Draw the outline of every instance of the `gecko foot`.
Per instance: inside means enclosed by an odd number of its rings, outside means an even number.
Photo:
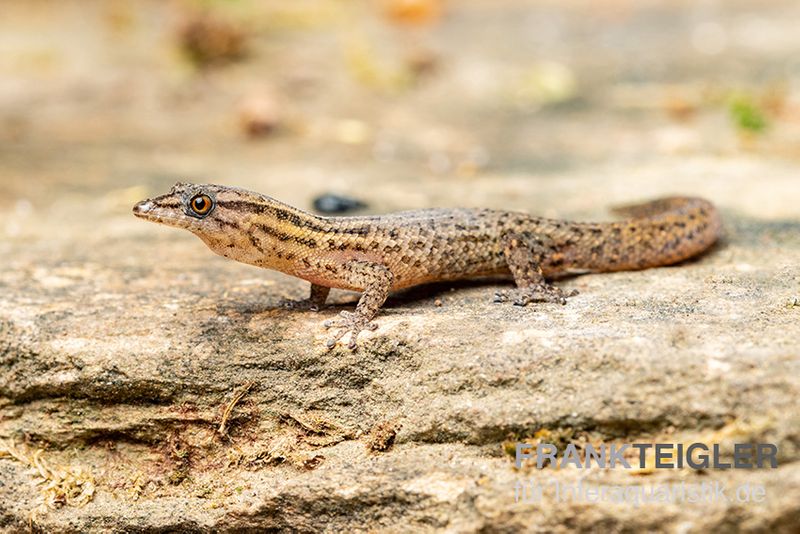
[[[358,335],[361,331],[366,330],[375,331],[378,327],[377,323],[371,322],[365,317],[357,313],[344,311],[340,315],[340,319],[328,320],[323,323],[324,328],[339,328],[340,330],[327,340],[326,345],[328,349],[332,349],[341,338],[350,332],[350,338],[348,344],[348,349],[353,350],[356,348]]]
[[[548,284],[537,285],[509,290],[499,291],[495,293],[495,302],[502,302],[513,301],[514,305],[524,306],[532,302],[550,302],[562,304],[566,304],[568,298],[578,294],[578,290],[573,290],[569,292],[565,292],[559,288]]]
[[[297,300],[285,299],[281,300],[279,304],[283,308],[292,310],[311,311],[316,312],[320,310],[321,306],[316,302],[312,299],[307,299]]]

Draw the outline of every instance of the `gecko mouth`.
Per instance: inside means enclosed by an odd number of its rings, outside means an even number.
[[[157,210],[155,203],[151,200],[145,200],[136,204],[133,208],[133,214],[138,217],[144,219],[159,222],[163,222],[165,218],[161,210]]]
[[[133,208],[133,213],[136,217],[155,222],[173,226],[182,227],[186,225],[180,223],[180,218],[171,215],[167,210],[161,209],[151,200],[145,200],[136,204]]]

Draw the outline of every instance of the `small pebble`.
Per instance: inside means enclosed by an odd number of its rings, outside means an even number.
[[[331,214],[339,214],[353,211],[367,207],[365,203],[357,199],[330,193],[326,193],[315,198],[313,202],[313,206],[316,211],[320,213]]]
[[[242,102],[239,111],[240,124],[243,131],[247,136],[253,138],[265,136],[275,131],[280,123],[280,114],[277,106],[274,100],[268,96],[264,95],[255,95],[247,98]]]
[[[177,39],[181,48],[189,59],[199,67],[205,67],[213,65],[228,63],[240,59],[244,56],[247,45],[247,38],[242,27],[231,22],[216,17],[209,13],[191,15],[184,21],[178,31]]]

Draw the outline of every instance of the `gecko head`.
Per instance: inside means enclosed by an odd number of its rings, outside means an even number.
[[[188,230],[196,235],[215,253],[241,261],[251,262],[256,255],[262,267],[268,259],[272,249],[269,243],[257,244],[258,240],[253,234],[254,228],[267,228],[263,232],[269,233],[270,214],[275,214],[274,220],[282,216],[288,217],[290,208],[267,196],[235,187],[209,184],[195,184],[179,182],[166,194],[141,201],[133,207],[133,212],[137,217],[162,224]],[[280,224],[279,219],[274,224]]]
[[[136,204],[133,208],[133,214],[140,218],[166,225],[186,229],[205,239],[213,239],[224,234],[226,225],[230,225],[230,221],[226,221],[224,217],[224,209],[219,208],[219,197],[230,189],[216,185],[183,183],[179,182],[175,184],[167,194],[144,200]]]
[[[139,202],[133,208],[133,212],[137,217],[171,226],[190,229],[199,224],[210,216],[214,212],[216,205],[216,186],[183,183],[179,182],[166,194]]]

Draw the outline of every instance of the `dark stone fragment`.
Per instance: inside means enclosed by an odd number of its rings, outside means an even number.
[[[331,214],[339,214],[353,211],[367,207],[365,203],[357,199],[330,193],[326,193],[315,198],[313,202],[313,206],[316,211],[320,213]]]

